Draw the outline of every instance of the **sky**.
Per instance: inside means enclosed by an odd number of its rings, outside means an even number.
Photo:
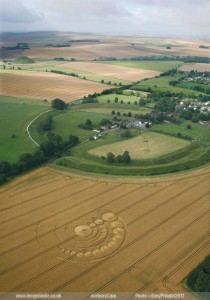
[[[81,32],[90,32],[100,34],[137,34],[145,36],[210,36],[210,0],[0,0],[1,22],[1,26],[0,30],[6,32],[31,31],[45,31],[49,30]]]

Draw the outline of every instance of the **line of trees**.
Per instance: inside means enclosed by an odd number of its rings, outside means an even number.
[[[121,155],[119,155],[115,156],[112,152],[108,152],[107,155],[106,159],[108,163],[112,163],[111,164],[115,162],[119,163],[123,163],[127,164],[131,162],[131,158],[128,151],[123,151],[125,152]]]
[[[27,153],[20,155],[17,163],[12,164],[6,161],[0,163],[0,183],[7,181],[10,177],[15,176],[48,161],[52,158],[59,157],[63,154],[68,150],[75,146],[79,143],[79,137],[72,135],[70,135],[67,141],[64,141],[61,136],[50,132],[47,135],[47,139],[45,142],[41,143],[39,148],[33,153]]]
[[[205,259],[197,268],[190,273],[187,279],[187,284],[193,291],[198,292],[203,292],[202,296],[207,299],[208,299],[209,295],[204,293],[207,292],[207,294],[210,290],[210,255],[205,258]]]

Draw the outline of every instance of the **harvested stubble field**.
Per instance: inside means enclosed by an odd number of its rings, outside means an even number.
[[[1,94],[8,96],[23,97],[21,98],[44,99],[51,100],[56,98],[60,98],[65,101],[68,102],[82,98],[86,95],[91,94],[95,92],[100,92],[111,87],[107,85],[94,82],[92,82],[69,76],[62,75],[45,72],[34,72],[36,73],[20,74],[5,74],[1,75],[2,89]]]
[[[141,80],[145,78],[151,78],[159,75],[160,73],[161,72],[152,70],[136,69],[127,67],[119,66],[108,64],[99,63],[81,62],[69,62],[71,63],[66,63],[59,66],[61,66],[66,68],[68,67],[77,70],[83,71],[87,71],[101,75],[129,81],[132,82]]]
[[[201,63],[198,63],[194,64],[185,64],[179,68],[180,71],[184,71],[188,72],[192,70],[195,70],[199,72],[210,72],[210,64]]]
[[[176,176],[148,179],[99,178],[82,176],[57,170],[46,166],[17,179],[0,189],[1,224],[0,290],[4,292],[12,291],[19,292],[50,292],[54,291],[119,292],[127,291],[134,292],[172,292],[184,290],[180,283],[183,279],[209,252],[209,233],[208,210],[210,169],[208,168]]]
[[[101,146],[93,149],[89,151],[89,153],[102,156],[102,155],[106,157],[107,153],[111,151],[116,155],[122,154],[124,149],[130,152],[131,158],[136,159],[148,159],[157,157],[174,151],[179,150],[189,145],[189,142],[173,137],[152,132],[149,132],[130,139]]]

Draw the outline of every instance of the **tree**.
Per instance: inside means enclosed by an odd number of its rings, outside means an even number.
[[[121,100],[120,103],[123,104],[123,100]]]
[[[112,152],[108,152],[107,155],[107,162],[109,163],[113,163],[115,160],[115,156]]]
[[[115,111],[113,109],[112,114],[113,115],[115,115]]]
[[[118,102],[118,98],[116,97],[115,96],[114,102],[117,103]]]
[[[35,166],[36,163],[35,163],[33,155],[29,153],[25,153],[25,154],[20,155],[19,159],[20,163],[22,163],[26,169],[28,169],[34,166]]]
[[[140,99],[139,102],[139,106],[145,106],[147,102],[146,101],[145,99]]]
[[[57,98],[51,101],[53,102],[51,104],[52,108],[59,110],[64,110],[66,107],[66,103],[62,100]]]
[[[11,173],[11,164],[9,162],[5,161],[4,162],[0,162],[0,174],[2,174],[6,176],[7,178]]]
[[[192,127],[189,123],[187,126],[187,129],[191,130],[192,128]]]
[[[121,163],[123,162],[123,158],[122,155],[117,155],[116,158],[116,162]]]
[[[99,123],[100,126],[106,126],[110,124],[110,120],[105,118],[103,118]]]
[[[77,145],[78,143],[79,145],[79,138],[77,136],[71,135],[70,134],[68,142],[68,146],[73,147]]]
[[[130,163],[131,159],[128,151],[125,151],[122,156],[123,162],[127,164],[128,163]]]
[[[128,112],[127,116],[130,117],[132,117],[132,113],[130,112]]]

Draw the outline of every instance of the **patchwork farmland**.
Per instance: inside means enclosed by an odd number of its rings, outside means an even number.
[[[149,38],[133,35],[96,35],[41,31],[28,33],[2,33],[0,71],[2,86],[0,104],[0,221],[1,225],[0,280],[0,298],[10,300],[19,293],[51,293],[70,292],[61,297],[69,300],[92,299],[93,294],[120,292],[119,300],[135,300],[135,293],[183,293],[186,300],[195,299],[194,295],[187,294],[186,277],[209,254],[210,246],[209,234],[210,132],[209,74],[188,74],[190,70],[209,71],[208,58],[210,44],[207,39]],[[122,155],[124,151],[128,151],[131,159],[126,161]],[[61,101],[68,103],[78,99],[83,100],[67,105]],[[108,159],[111,150],[112,162]]]
[[[148,179],[127,179],[86,177],[57,170],[46,166],[17,179],[1,188],[1,225],[0,288],[2,292],[12,291],[17,292],[65,292],[83,291],[87,292],[150,292],[154,291],[173,292],[184,290],[181,283],[187,275],[209,252],[209,228],[208,217],[209,181],[210,169],[208,168],[176,176]]]

